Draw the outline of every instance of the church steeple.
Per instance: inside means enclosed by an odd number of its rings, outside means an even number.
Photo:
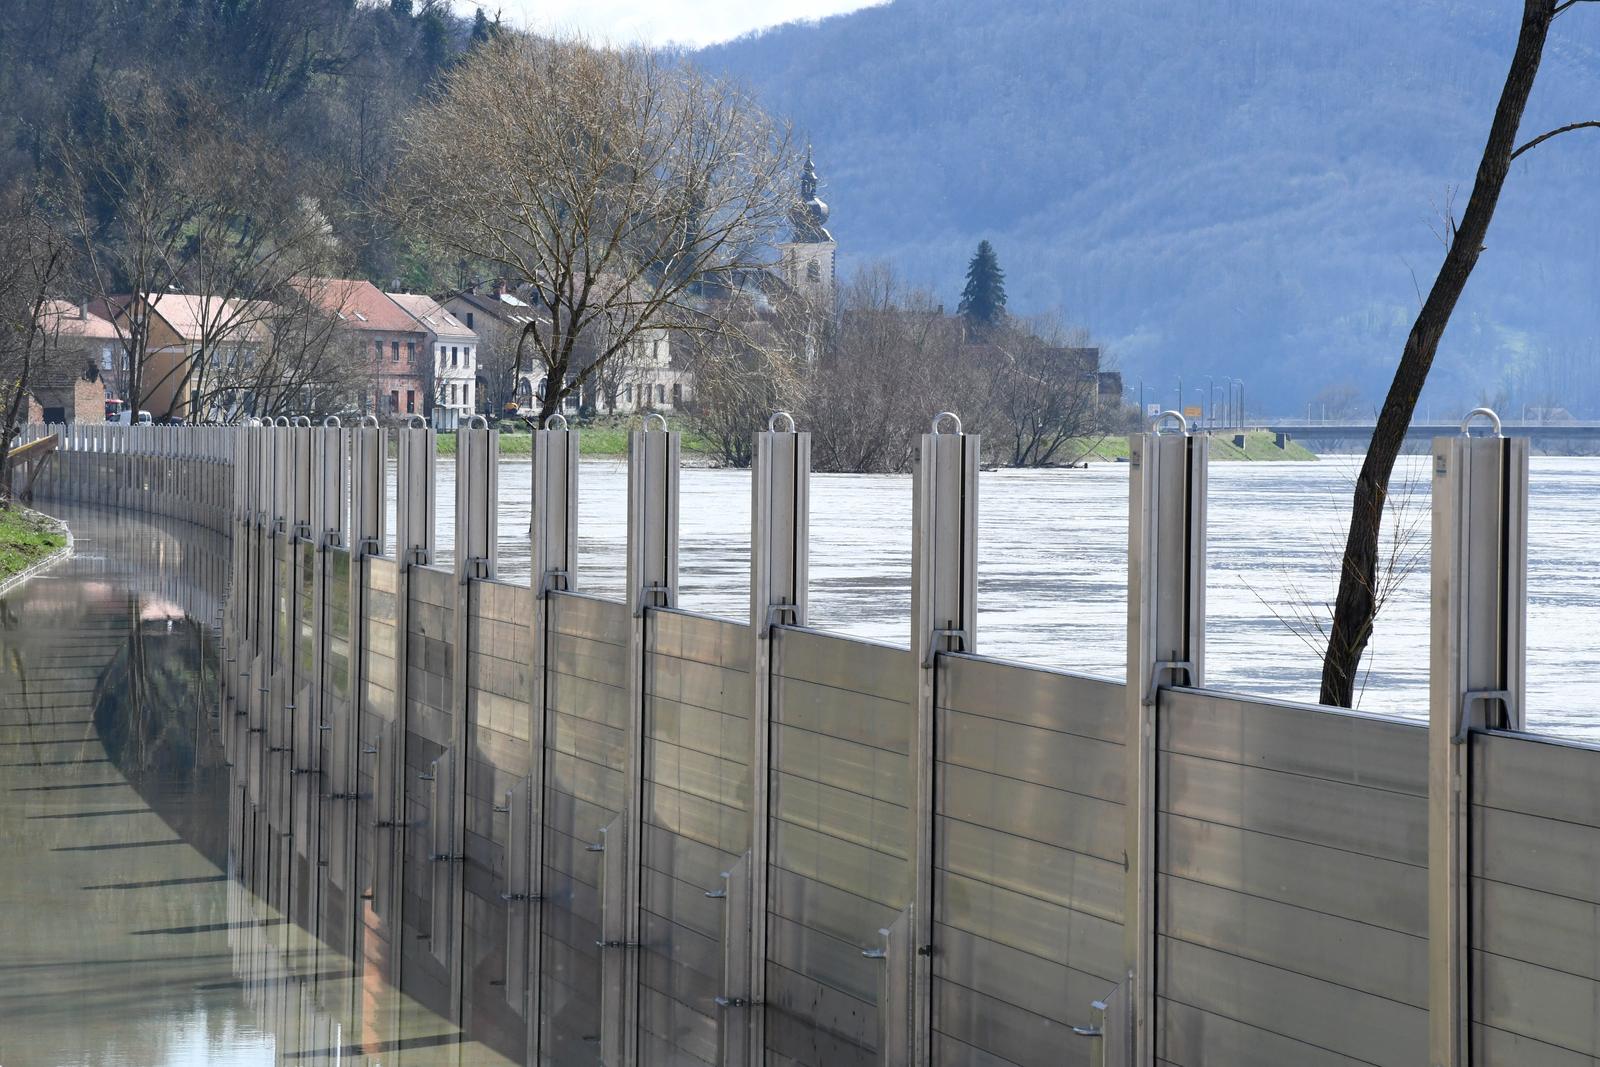
[[[797,243],[813,243],[830,242],[834,239],[825,226],[829,217],[829,206],[817,196],[818,178],[812,156],[811,147],[808,143],[805,163],[801,174],[799,201],[791,213],[794,232],[793,240]]]

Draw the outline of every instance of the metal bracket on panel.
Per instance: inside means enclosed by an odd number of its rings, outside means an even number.
[[[1483,689],[1479,690],[1469,690],[1463,693],[1456,729],[1451,736],[1451,744],[1456,745],[1465,744],[1470,733],[1470,707],[1477,702],[1498,702],[1509,718],[1511,711],[1511,702],[1513,695],[1509,690],[1499,689]]]
[[[641,617],[647,607],[671,608],[671,588],[666,583],[655,582],[644,585],[641,589],[638,604],[634,612],[634,617]],[[661,598],[661,603],[657,604],[649,601],[658,594]]]
[[[513,893],[501,892],[498,894],[500,901],[508,903],[520,903],[543,901],[543,896],[524,893]]]
[[[547,598],[548,594],[553,591],[570,591],[570,574],[565,570],[547,570],[542,577],[538,592],[538,599],[542,600]]]
[[[738,1008],[747,1007],[751,1005],[750,1001],[744,998],[734,997],[729,997],[719,995],[713,998],[713,1003],[720,1008]]]
[[[798,604],[778,603],[769,605],[766,618],[760,634],[761,638],[766,639],[774,626],[783,625],[783,618],[787,617],[791,620],[790,625],[800,625]]]
[[[427,859],[431,862],[447,862],[451,863],[464,862],[466,857],[464,855],[448,853],[430,853]]]
[[[467,577],[480,580],[487,579],[490,575],[488,557],[472,556],[465,561],[464,574]]]
[[[350,793],[331,793],[323,795],[323,799],[339,801],[357,801],[363,798],[363,794],[356,792]]]
[[[378,539],[374,537],[367,537],[359,540],[357,544],[357,549],[358,555],[381,555],[382,547]]]
[[[384,829],[407,828],[412,825],[409,821],[399,820],[376,820],[371,825],[375,828]]]
[[[1141,701],[1142,705],[1147,707],[1155,705],[1162,673],[1170,672],[1173,676],[1173,683],[1176,684],[1177,671],[1182,671],[1186,682],[1192,683],[1195,675],[1195,667],[1191,660],[1158,660],[1153,663],[1148,684]]]
[[[937,653],[941,651],[962,652],[966,650],[967,638],[966,631],[961,628],[936,628],[929,631],[929,638],[921,666],[930,670],[935,666]],[[940,638],[945,638],[955,641],[958,647],[951,650],[939,650],[936,646]]]
[[[320,771],[314,768],[290,768],[289,773],[292,775],[315,775],[320,774]]]

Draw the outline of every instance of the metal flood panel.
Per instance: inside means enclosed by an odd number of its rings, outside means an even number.
[[[716,1064],[721,1010],[715,1002],[724,984],[724,924],[737,901],[722,876],[734,870],[749,842],[751,711],[753,700],[750,672],[753,643],[748,626],[675,611],[654,610],[646,620],[645,731],[641,948],[641,1061],[647,1064]]]
[[[1162,1018],[1156,1054],[1170,1064],[1255,1063],[1375,1064],[1381,1067],[1414,1067],[1427,1061],[1427,731],[1411,724],[1330,709],[1272,703],[1195,690],[1161,691],[1158,780],[1157,982]]]
[[[628,663],[631,620],[626,605],[572,593],[549,593],[550,654],[545,758],[544,841],[545,900],[541,909],[543,1054],[550,1064],[597,1064],[600,1060],[601,949],[595,943],[603,939],[601,901],[603,848],[619,848],[620,842],[606,842],[602,832],[622,811],[625,793],[625,729],[628,718]]]
[[[939,656],[935,827],[933,1001],[936,1062],[991,1062],[986,1056],[1017,1065],[1091,1064],[1092,1043],[1073,1035],[1070,1028],[1094,1023],[1092,1005],[1119,984],[1123,968],[1124,686],[1118,682],[958,655]]]
[[[412,567],[407,571],[410,596],[406,614],[407,632],[406,670],[407,726],[410,733],[440,746],[446,746],[453,742],[450,727],[453,669],[451,646],[454,639],[455,583],[449,572],[428,567]]]
[[[879,1039],[879,989],[886,961],[862,956],[882,943],[879,931],[890,927],[910,897],[910,747],[915,715],[911,702],[914,662],[906,650],[788,627],[773,632],[773,736],[766,1026],[769,1052],[798,1065],[875,1064]]]
[[[1519,735],[1479,732],[1471,736],[1472,773],[1470,914],[1472,927],[1471,992],[1473,1063],[1485,1067],[1521,1067],[1528,1064],[1593,1064],[1600,1061],[1600,954],[1595,935],[1600,928],[1600,749]]]
[[[527,978],[528,863],[529,803],[526,790],[531,694],[529,621],[533,608],[529,587],[482,579],[467,584],[467,654],[465,664],[465,811],[462,820],[464,865],[461,954],[464,1026],[495,1047],[522,1053],[527,1027],[523,1013]]]

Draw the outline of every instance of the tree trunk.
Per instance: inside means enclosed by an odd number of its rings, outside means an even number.
[[[1509,169],[1522,116],[1536,78],[1549,28],[1556,9],[1556,0],[1525,0],[1521,31],[1467,207],[1433,285],[1413,325],[1377,422],[1355,488],[1351,519],[1324,666],[1320,699],[1325,705],[1352,706],[1359,664],[1372,631],[1377,605],[1377,569],[1381,523],[1391,474],[1435,355],[1456,304],[1476,264]]]

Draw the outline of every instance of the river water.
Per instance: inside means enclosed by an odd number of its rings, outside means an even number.
[[[1210,474],[1207,601],[1207,681],[1216,688],[1315,702],[1320,674],[1321,630],[1334,592],[1357,457],[1333,456],[1311,463],[1213,463]],[[977,644],[984,654],[1118,677],[1125,673],[1128,469],[1122,464],[1097,464],[1086,470],[992,471],[980,477],[979,616]],[[1528,651],[1528,720],[1533,729],[1600,741],[1600,715],[1581,680],[1600,664],[1600,458],[1535,457],[1530,472]],[[812,480],[811,625],[903,645],[908,642],[912,488],[910,476],[816,474]],[[1392,577],[1365,668],[1358,708],[1422,719],[1427,711],[1430,482],[1426,456],[1401,459],[1383,554]],[[681,473],[681,606],[738,619],[748,614],[750,487],[749,471],[687,468]],[[627,468],[622,460],[593,459],[580,464],[580,588],[600,596],[623,596]],[[523,456],[501,458],[500,573],[507,580],[527,583],[530,464]],[[450,559],[454,500],[454,463],[442,457],[438,466],[440,558]]]

